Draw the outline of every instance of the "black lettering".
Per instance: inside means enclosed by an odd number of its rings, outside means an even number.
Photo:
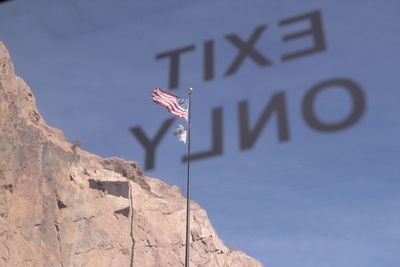
[[[336,131],[341,130],[350,126],[357,122],[362,116],[364,112],[365,108],[365,98],[361,88],[357,83],[348,79],[344,78],[335,78],[319,83],[310,89],[305,96],[302,103],[302,110],[304,119],[309,126],[314,129],[319,131],[328,132]],[[314,104],[315,102],[315,97],[322,91],[328,89],[333,86],[338,86],[344,89],[351,95],[352,99],[352,110],[348,116],[344,120],[334,123],[327,123],[322,121],[317,117]]]
[[[311,35],[313,39],[313,47],[305,49],[282,55],[280,60],[285,61],[290,60],[295,58],[304,56],[310,54],[320,52],[325,50],[326,46],[321,17],[320,11],[315,11],[303,15],[283,20],[279,22],[279,26],[283,26],[294,23],[304,20],[310,20],[311,26],[308,30],[297,32],[287,35],[283,36],[282,40],[285,42]]]
[[[209,40],[204,43],[204,80],[210,80],[214,78],[214,45],[213,40]]]
[[[175,89],[178,87],[179,83],[179,72],[180,68],[179,67],[180,60],[180,55],[187,52],[191,51],[195,49],[195,45],[191,45],[182,48],[171,51],[170,51],[156,55],[156,60],[168,57],[170,58],[170,62],[169,83],[169,88],[171,89]]]
[[[145,134],[143,130],[139,127],[132,127],[130,130],[133,134],[138,140],[144,148],[146,153],[145,160],[145,170],[154,169],[155,161],[155,149],[170,127],[175,119],[171,118],[164,121],[164,122],[158,131],[152,141]]]
[[[226,35],[226,39],[228,40],[239,49],[239,52],[235,59],[228,69],[224,75],[226,76],[234,74],[239,68],[244,59],[248,57],[252,58],[258,65],[263,66],[267,66],[272,64],[272,62],[253,47],[267,26],[263,25],[256,28],[247,42],[242,41],[236,34],[232,34]]]
[[[212,110],[212,147],[210,150],[196,153],[197,154],[191,154],[190,156],[190,160],[192,161],[214,156],[222,155],[223,153],[223,126],[222,109],[223,108],[219,107]],[[187,162],[189,157],[185,156],[182,158],[182,162]]]
[[[273,113],[276,113],[277,125],[278,134],[280,142],[288,141],[289,137],[288,118],[285,98],[285,94],[282,92],[274,94],[256,123],[254,128],[250,130],[249,123],[249,117],[248,106],[247,101],[243,101],[239,102],[239,108],[240,142],[240,146],[241,150],[251,149],[258,137],[265,126],[267,122]]]

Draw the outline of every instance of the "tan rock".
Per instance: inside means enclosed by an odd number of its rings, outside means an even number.
[[[184,266],[185,226],[185,201],[178,188],[169,186],[157,179],[145,177],[135,163],[116,158],[104,159],[84,151],[66,141],[62,132],[47,125],[37,110],[34,96],[23,80],[15,76],[9,53],[0,41],[0,266],[55,266],[59,267],[78,266],[136,266],[151,267]],[[231,267],[262,266],[259,262],[239,251],[232,251],[224,245],[213,228],[204,210],[195,202],[191,202],[191,266],[227,266]]]
[[[13,65],[11,61],[10,60],[10,56],[7,49],[6,49],[4,45],[0,40],[0,75],[15,75]]]

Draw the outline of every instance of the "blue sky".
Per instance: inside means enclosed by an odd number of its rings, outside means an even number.
[[[398,1],[293,1],[229,0],[211,1],[108,1],[16,0],[0,4],[0,37],[12,54],[17,73],[27,81],[37,98],[39,109],[49,124],[63,130],[69,141],[81,140],[82,148],[105,157],[117,156],[144,164],[145,150],[128,129],[137,125],[152,139],[165,119],[172,118],[163,108],[152,103],[149,97],[154,86],[169,89],[169,58],[155,60],[158,54],[193,45],[193,51],[180,55],[179,88],[170,91],[180,96],[186,96],[186,87],[194,87],[192,153],[210,150],[212,143],[212,109],[221,108],[223,154],[192,162],[192,198],[205,208],[214,226],[226,245],[239,248],[268,266],[285,267],[308,266],[331,267],[399,267],[400,223],[400,168],[398,162],[400,147],[399,101],[400,97],[398,67],[400,38],[398,34],[400,23]],[[364,96],[365,109],[354,123],[335,131],[319,131],[309,125],[303,112],[303,104],[311,89],[325,82],[342,79],[355,83]],[[180,161],[187,148],[175,140],[172,131],[181,122],[177,119],[156,148],[155,168],[144,171],[147,176],[156,177],[170,184],[185,188],[185,164]],[[289,139],[279,142],[276,113],[270,117],[250,149],[240,149],[239,102],[247,101],[250,131],[254,128],[264,109],[277,93],[284,97]],[[313,110],[318,120],[328,125],[346,121],[354,107],[352,95],[339,84],[320,91],[313,100]],[[317,12],[321,22],[325,46],[322,51],[283,62],[282,55],[315,46],[311,34],[286,41],[283,37],[310,29],[312,20],[305,19],[283,25],[281,21]],[[234,75],[224,75],[240,50],[225,37],[233,34],[244,43],[249,41],[256,27],[267,26],[251,47],[270,61],[271,65],[261,66],[247,54]],[[214,79],[203,80],[204,42],[210,40],[214,43]]]

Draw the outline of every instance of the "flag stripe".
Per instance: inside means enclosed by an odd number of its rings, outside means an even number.
[[[163,101],[166,102],[170,103],[170,104],[175,106],[178,109],[185,111],[179,104],[177,100],[177,97],[172,97],[166,94],[159,93],[155,93],[153,97],[153,99],[158,99]]]
[[[163,106],[165,106],[170,113],[186,120],[188,120],[188,110],[186,106],[185,100],[181,99],[178,97],[174,95],[159,88],[155,88],[151,96],[154,102]]]
[[[155,88],[157,89],[157,93],[159,93],[165,95],[166,95],[172,98],[176,98],[176,96],[170,93],[159,88]]]
[[[157,97],[153,97],[154,101],[155,101],[165,106],[173,108],[180,112],[184,113],[187,111],[181,107],[175,100],[175,102],[171,100],[166,100],[163,98]]]
[[[155,96],[156,97],[153,97],[154,100],[158,102],[165,103],[165,105],[169,105],[182,112],[185,112],[185,110],[181,107],[179,105],[176,101]]]
[[[186,117],[184,112],[177,110],[171,105],[167,103],[160,101],[154,101],[155,103],[165,106],[168,110],[169,112],[175,115],[180,116]]]
[[[172,99],[176,99],[176,97],[171,95],[172,94],[167,93],[163,91],[158,90],[154,92],[155,94],[160,96],[163,97]]]
[[[175,115],[179,115],[181,112],[183,117],[187,118],[187,109],[183,108],[179,103],[178,100],[179,98],[173,95],[158,88],[157,87],[154,91],[153,95],[153,99],[158,102],[162,105],[166,106],[169,111]]]

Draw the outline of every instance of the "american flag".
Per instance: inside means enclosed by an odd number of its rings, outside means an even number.
[[[180,98],[174,95],[159,88],[155,88],[151,96],[154,102],[161,105],[165,106],[170,113],[186,120],[188,120],[188,108],[189,104],[187,99]]]

